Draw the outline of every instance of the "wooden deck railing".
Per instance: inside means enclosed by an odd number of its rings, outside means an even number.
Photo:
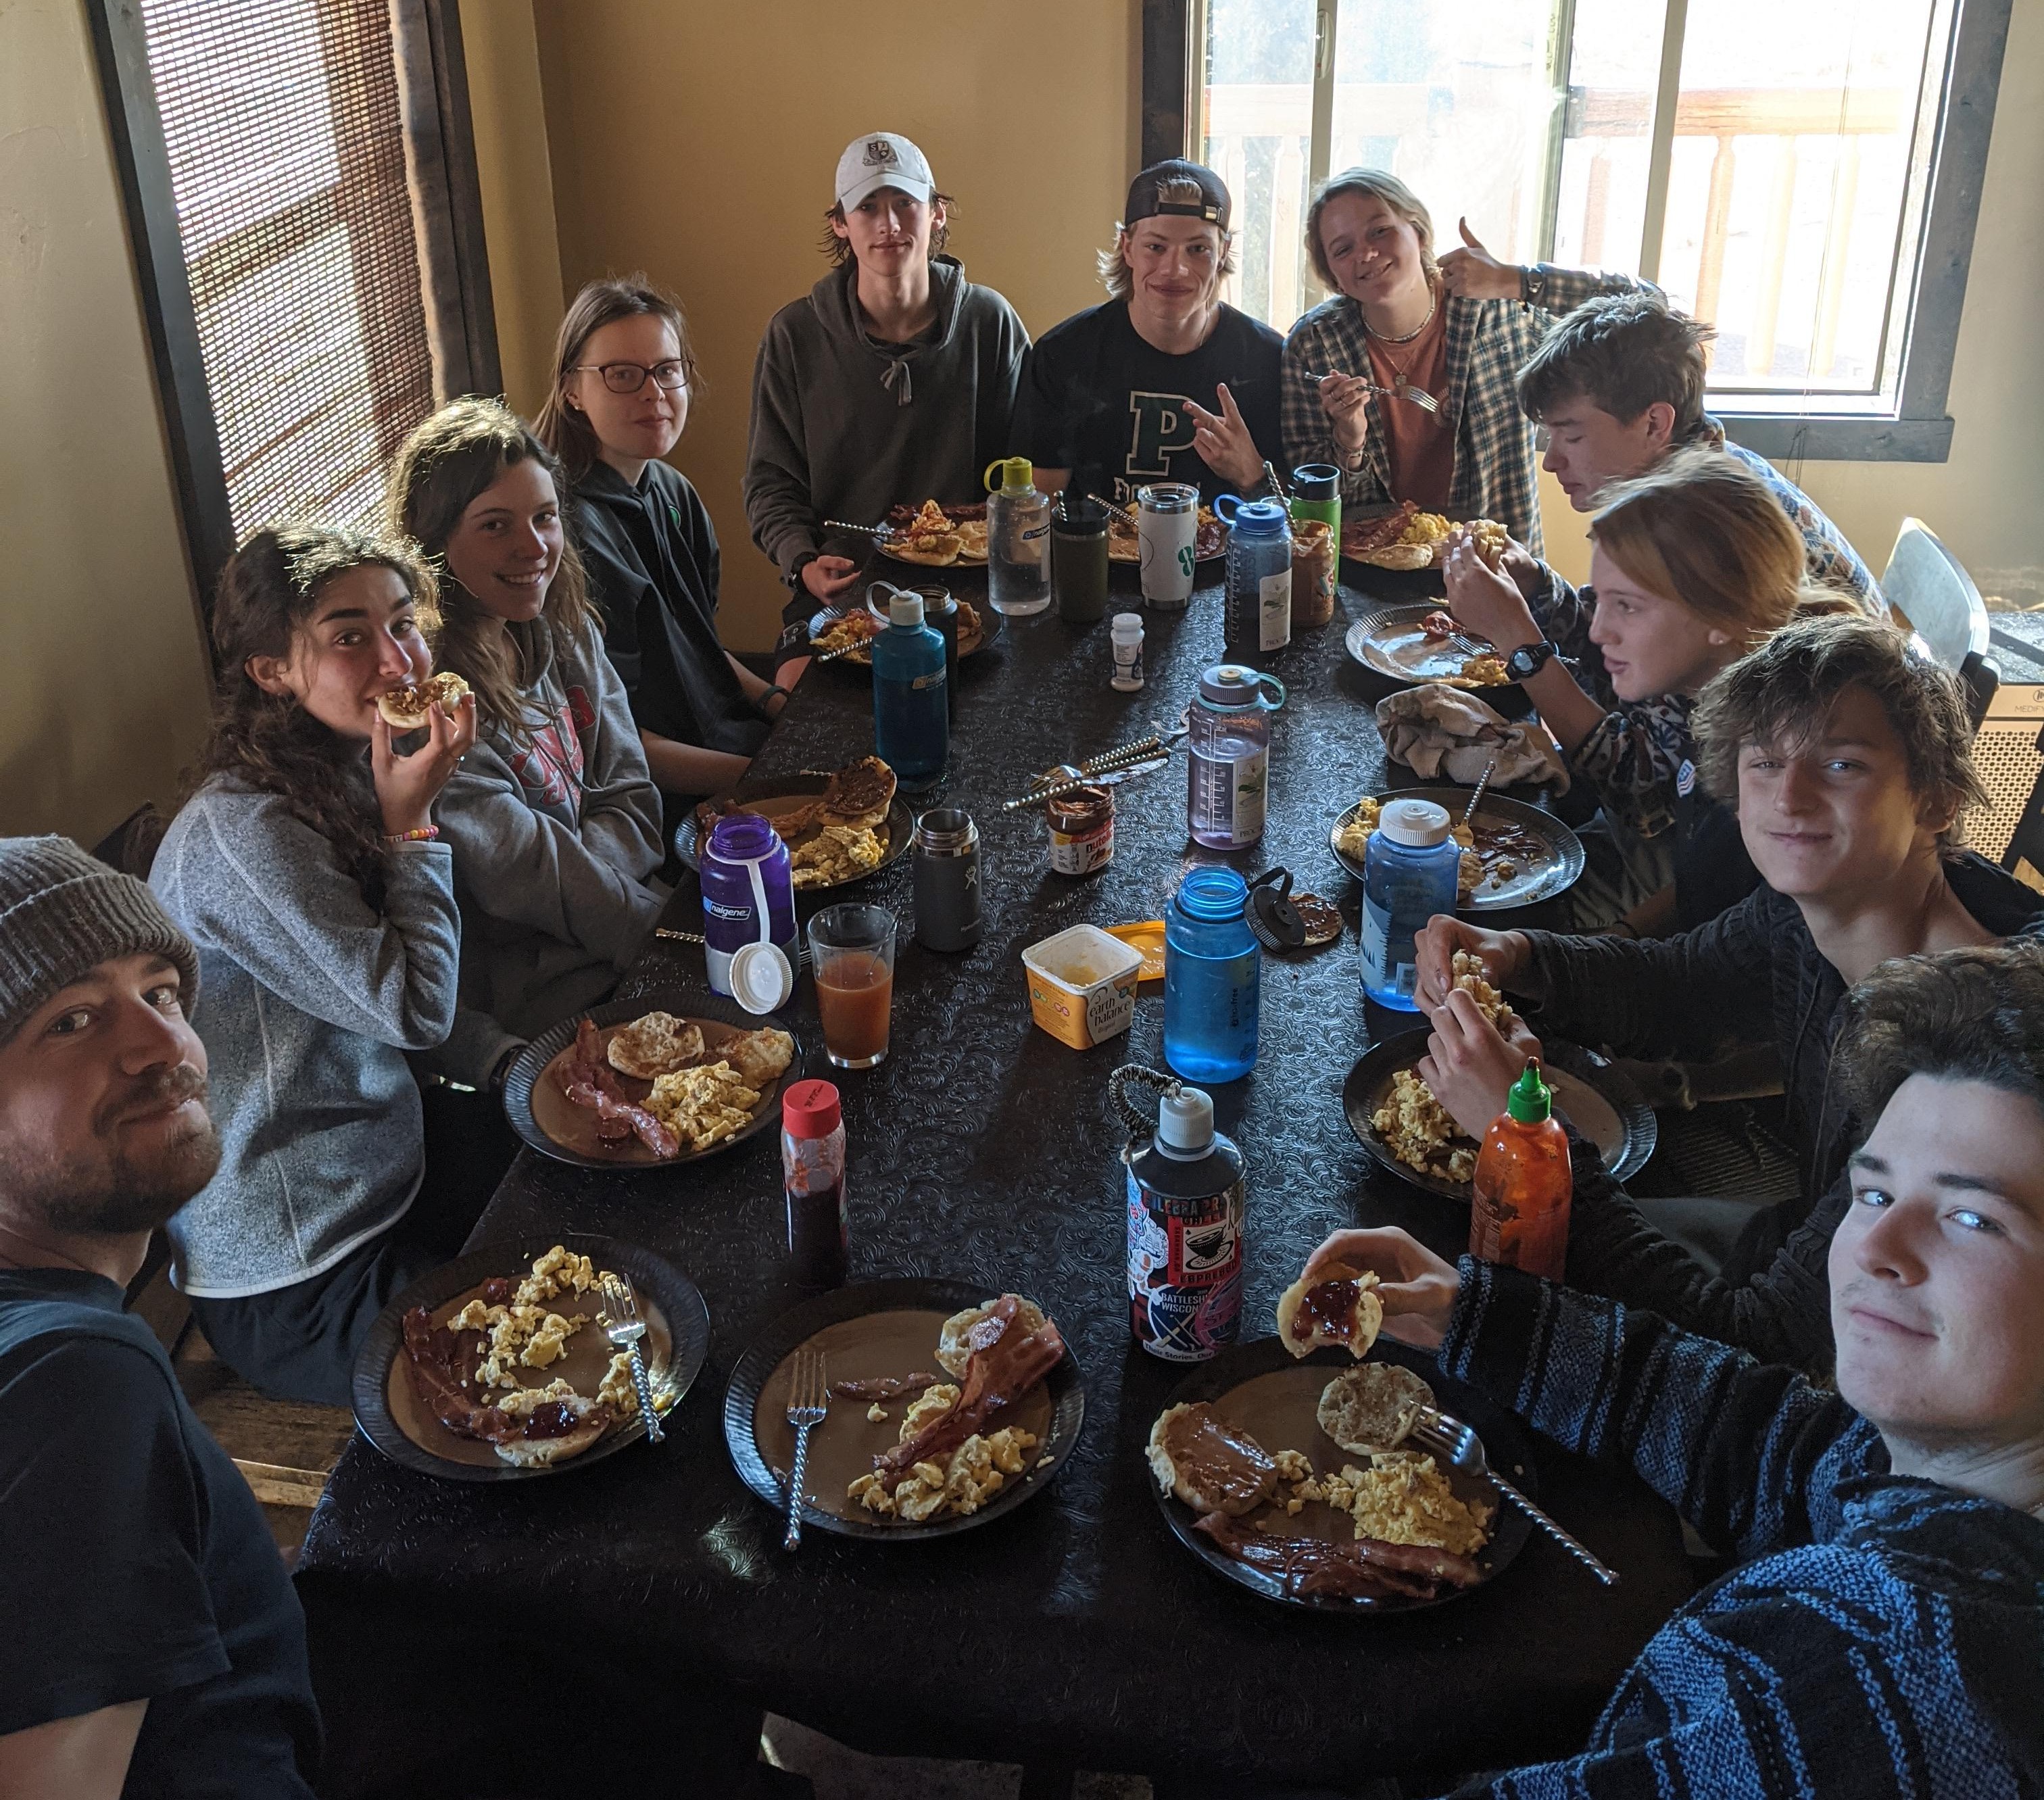
[[[1765,375],[1775,356],[1802,140],[1835,140],[1836,172],[1818,287],[1822,299],[1807,368],[1812,378],[1830,373],[1835,363],[1865,137],[1898,136],[1908,129],[1910,96],[1901,89],[1783,88],[1691,89],[1679,98],[1675,137],[1715,140],[1693,305],[1696,317],[1715,321],[1719,308],[1740,140],[1771,140],[1776,146],[1746,360],[1749,373]],[[1276,139],[1274,221],[1268,241],[1270,317],[1287,325],[1302,308],[1300,193],[1308,154],[1312,89],[1304,84],[1212,85],[1206,91],[1210,159],[1240,203],[1247,195],[1248,140]],[[1579,87],[1569,94],[1566,135],[1592,145],[1581,237],[1583,262],[1595,267],[1605,259],[1612,167],[1608,144],[1647,137],[1654,97],[1646,90]],[[1424,132],[1435,91],[1425,84],[1385,84],[1347,90],[1367,106],[1373,136],[1393,137]],[[1226,297],[1239,305],[1239,272]],[[1630,263],[1634,245],[1612,246]],[[1338,89],[1337,111],[1351,111]]]

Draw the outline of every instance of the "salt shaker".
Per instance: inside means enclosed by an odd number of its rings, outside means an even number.
[[[1143,663],[1143,625],[1139,613],[1124,612],[1116,614],[1110,626],[1113,670],[1109,685],[1116,690],[1132,693],[1143,688],[1145,679]]]
[[[926,948],[944,953],[963,951],[978,943],[982,932],[981,859],[978,833],[969,814],[958,808],[939,808],[920,814],[915,826],[913,877],[916,940]]]

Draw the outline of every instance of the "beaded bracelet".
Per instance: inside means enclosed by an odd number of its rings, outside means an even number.
[[[394,844],[436,840],[440,835],[440,828],[436,825],[429,825],[425,827],[394,834],[386,834],[385,841]]]

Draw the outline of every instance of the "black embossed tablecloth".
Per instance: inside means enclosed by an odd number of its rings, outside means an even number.
[[[1140,998],[1131,1033],[1080,1054],[1032,1026],[1019,952],[1069,924],[1155,919],[1197,850],[1185,837],[1185,761],[1119,787],[1113,863],[1081,881],[1046,871],[1039,818],[997,810],[1034,771],[1098,752],[1177,720],[1204,665],[1222,660],[1217,590],[1202,589],[1185,614],[1145,613],[1148,686],[1133,695],[1110,690],[1108,625],[1012,619],[996,646],[965,663],[945,801],[970,810],[983,833],[987,924],[976,950],[946,957],[913,944],[909,860],[859,889],[901,918],[890,1058],[872,1072],[836,1072],[848,1133],[853,1277],[951,1275],[1029,1293],[1057,1318],[1088,1383],[1085,1432],[1050,1493],[982,1530],[932,1544],[855,1544],[812,1530],[798,1556],[782,1553],[778,1518],[739,1484],[720,1437],[724,1379],[749,1340],[797,1297],[788,1286],[777,1136],[679,1171],[587,1173],[523,1153],[475,1236],[578,1229],[639,1240],[671,1258],[701,1286],[713,1319],[709,1367],[668,1423],[667,1441],[546,1481],[478,1489],[398,1469],[358,1440],[337,1467],[305,1543],[301,1574],[340,1789],[499,1693],[495,1671],[563,1662],[563,1641],[616,1645],[617,1701],[715,1679],[861,1748],[1146,1772],[1353,1783],[1373,1773],[1437,1776],[1561,1753],[1578,1746],[1627,1661],[1692,1586],[1674,1516],[1641,1486],[1543,1445],[1539,1473],[1547,1506],[1625,1577],[1610,1593],[1539,1537],[1494,1583],[1456,1603],[1404,1617],[1339,1621],[1288,1612],[1220,1582],[1179,1548],[1158,1516],[1141,1452],[1162,1398],[1185,1371],[1135,1349],[1126,1323],[1121,1133],[1105,1105],[1106,1075],[1124,1060],[1161,1063],[1162,994]],[[1369,1040],[1358,975],[1354,888],[1326,843],[1332,817],[1383,775],[1371,705],[1383,690],[1344,656],[1343,616],[1266,661],[1291,694],[1274,723],[1266,838],[1233,860],[1248,873],[1281,860],[1308,887],[1340,899],[1349,926],[1339,945],[1299,960],[1265,959],[1258,1067],[1215,1094],[1219,1125],[1244,1148],[1250,1167],[1245,1332],[1268,1336],[1276,1298],[1326,1232],[1350,1223],[1400,1223],[1450,1256],[1466,1239],[1466,1213],[1374,1173],[1342,1115],[1342,1077]],[[813,667],[753,768],[760,777],[836,764],[872,748],[870,684],[855,672]],[[627,994],[701,990],[701,951],[657,944],[626,980]],[[699,922],[694,887],[677,893],[670,922]],[[794,1005],[813,1024],[806,977]]]

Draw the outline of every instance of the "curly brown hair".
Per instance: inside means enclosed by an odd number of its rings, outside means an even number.
[[[605,325],[629,317],[648,315],[663,319],[674,332],[691,399],[701,398],[702,381],[682,308],[675,296],[656,285],[641,271],[586,283],[565,313],[557,332],[551,389],[533,424],[534,434],[560,460],[571,483],[581,481],[598,459],[601,447],[585,413],[567,403],[567,382],[581,363],[589,340]]]
[[[566,475],[557,459],[511,410],[499,400],[468,397],[447,404],[414,429],[398,454],[390,472],[386,503],[392,531],[415,543],[438,575],[440,626],[434,647],[438,665],[461,675],[475,692],[479,729],[500,732],[522,747],[545,722],[526,704],[523,692],[546,660],[540,652],[547,637],[557,661],[572,653],[594,618],[584,567],[571,536],[564,532],[562,557],[539,618],[494,629],[497,622],[469,594],[445,564],[446,544],[468,507],[509,467],[530,459],[547,471],[564,510],[568,492]]]
[[[384,843],[381,813],[364,749],[314,717],[291,695],[272,694],[256,682],[246,667],[252,657],[290,660],[326,586],[336,577],[363,566],[382,566],[398,575],[413,598],[420,624],[429,634],[436,625],[435,577],[407,547],[349,529],[302,525],[267,528],[252,534],[228,560],[216,591],[210,633],[220,671],[210,734],[187,785],[187,792],[216,776],[284,798],[294,816],[332,844],[338,863],[353,879],[373,910],[382,911],[384,890]]]
[[[1843,1086],[1861,1119],[1871,1123],[1907,1079],[1916,1074],[1948,1081],[1976,1081],[2026,1097],[2044,1108],[2044,944],[2027,939],[1892,960],[1879,966],[1853,990],[1837,1063]]]
[[[1850,687],[1863,687],[1877,701],[1903,748],[1911,792],[1916,800],[1950,818],[1938,840],[1946,850],[1957,848],[1960,815],[1988,797],[1972,760],[1973,727],[1963,686],[1957,677],[1912,649],[1904,635],[1887,623],[1861,615],[1842,614],[1796,620],[1714,679],[1700,696],[1692,720],[1704,787],[1715,794],[1736,795],[1739,759],[1746,745],[1763,744],[1792,751],[1821,732],[1839,697]]]

